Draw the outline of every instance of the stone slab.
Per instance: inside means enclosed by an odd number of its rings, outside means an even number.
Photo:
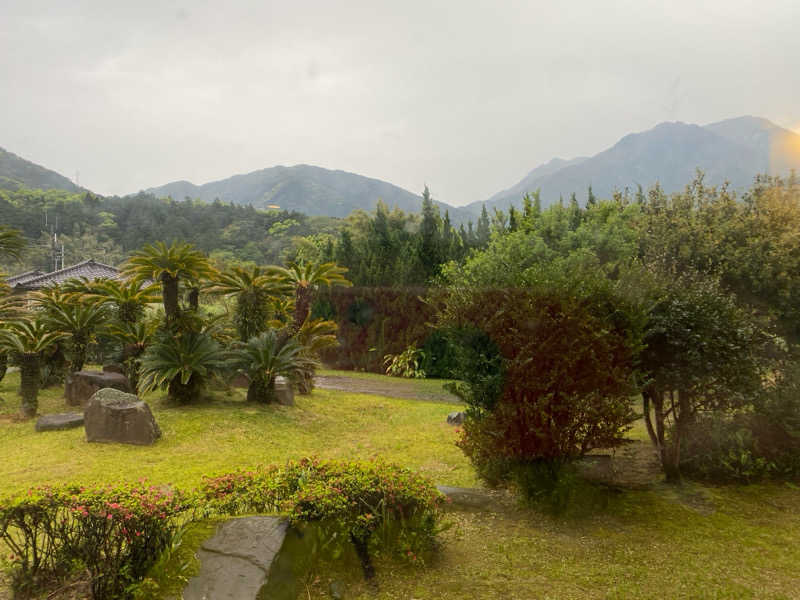
[[[53,414],[45,415],[39,418],[36,423],[35,428],[36,432],[64,430],[83,426],[84,422],[84,417],[83,413],[61,413],[59,414]]]
[[[199,573],[189,581],[183,593],[183,600],[255,600],[262,587],[266,584],[271,566],[282,546],[288,529],[288,522],[285,518],[262,516],[254,516],[229,520],[219,526],[214,536],[204,542],[198,552],[200,567]]]
[[[495,500],[488,490],[469,488],[465,488],[437,485],[437,489],[443,494],[451,500],[453,505],[468,508],[477,508],[481,509],[486,508],[494,504]]]

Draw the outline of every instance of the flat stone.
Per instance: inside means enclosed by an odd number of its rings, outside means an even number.
[[[495,500],[487,490],[471,488],[465,488],[437,485],[437,489],[448,498],[450,499],[453,505],[468,508],[485,508],[495,503]]]
[[[84,422],[87,442],[112,442],[142,445],[150,445],[161,437],[161,432],[147,404],[134,395],[110,388],[104,388],[95,393],[89,401],[84,412]]]
[[[189,581],[183,592],[183,600],[255,600],[261,589],[267,582],[271,566],[283,544],[289,524],[285,518],[261,516],[255,516],[229,520],[219,526],[214,536],[204,542],[197,554],[200,564],[199,573]]]
[[[101,389],[112,388],[128,393],[133,391],[128,380],[124,375],[114,372],[83,371],[68,374],[65,383],[65,398],[68,405],[75,406],[85,405],[94,394]]]
[[[53,414],[45,415],[39,418],[36,423],[35,428],[36,432],[64,430],[83,426],[84,422],[84,417],[83,413],[61,413],[59,414]]]
[[[111,363],[103,365],[102,370],[105,373],[116,373],[124,375],[125,371],[123,365],[116,363]]]
[[[447,423],[451,425],[460,425],[464,423],[465,413],[462,411],[458,411],[456,412],[452,412],[448,414],[447,419]]]

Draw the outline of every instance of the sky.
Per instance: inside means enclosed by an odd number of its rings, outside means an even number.
[[[648,129],[665,120],[703,124],[748,113],[800,132],[800,3],[795,0],[698,0],[484,1],[225,1],[0,1],[0,147],[59,172],[98,193],[121,195],[183,179],[198,184],[275,165],[312,164],[382,179],[418,193],[428,184],[435,198],[457,206],[484,199],[520,180],[528,171],[554,157],[568,158],[600,152],[628,133]]]

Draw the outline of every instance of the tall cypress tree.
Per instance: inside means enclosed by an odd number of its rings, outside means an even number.
[[[484,248],[488,245],[490,237],[490,222],[487,210],[485,204],[482,207],[481,215],[477,222],[476,233],[476,239],[477,247]]]

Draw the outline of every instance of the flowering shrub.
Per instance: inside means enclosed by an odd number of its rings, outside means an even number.
[[[208,510],[226,514],[278,511],[287,512],[292,523],[315,522],[323,529],[327,539],[339,539],[355,543],[363,562],[368,551],[393,551],[414,562],[421,561],[421,554],[432,546],[444,497],[428,480],[402,467],[381,462],[322,461],[314,458],[307,458],[279,468],[272,467],[265,470],[238,472],[207,479],[199,494]]]
[[[88,489],[76,486],[35,488],[0,505],[0,537],[12,551],[12,583],[18,591],[27,591],[51,578],[61,576],[78,565],[90,573],[93,598],[99,599],[124,597],[126,586],[144,575],[163,549],[167,547],[178,528],[181,514],[188,510],[189,505],[183,495],[174,491],[143,485],[123,485]]]
[[[329,546],[352,542],[368,576],[371,572],[370,551],[396,552],[411,562],[421,562],[423,553],[432,547],[444,498],[430,481],[401,467],[381,462],[346,462],[305,459],[279,467],[270,467],[249,471],[240,471],[206,479],[200,488],[188,496],[174,490],[140,484],[87,488],[75,486],[39,487],[0,503],[0,538],[11,550],[12,583],[17,594],[24,596],[79,569],[89,572],[93,599],[129,598],[134,584],[142,579],[188,521],[200,517],[278,512],[287,514],[293,524],[314,523],[315,534]]]

